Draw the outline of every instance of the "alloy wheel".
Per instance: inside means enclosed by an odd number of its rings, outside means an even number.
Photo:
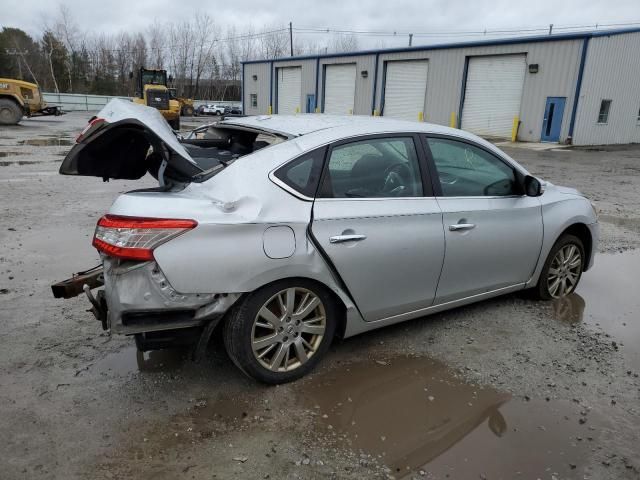
[[[292,287],[280,291],[267,300],[258,311],[253,323],[251,339],[253,353],[256,359],[263,367],[274,372],[284,372],[294,370],[308,361],[318,350],[326,331],[326,314],[325,307],[319,297],[311,291],[304,288]]]
[[[547,285],[549,293],[553,298],[559,298],[567,295],[572,292],[575,288],[579,279],[582,268],[582,254],[580,249],[575,245],[570,243],[560,248],[554,257],[549,268],[547,279]]]

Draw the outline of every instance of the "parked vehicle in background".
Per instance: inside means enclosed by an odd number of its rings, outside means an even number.
[[[230,114],[236,115],[244,113],[242,111],[242,110],[241,106],[235,105],[230,105],[225,113]]]
[[[223,105],[217,104],[206,104],[199,109],[199,112],[204,115],[223,115],[225,112],[225,108],[227,108]]]
[[[19,123],[23,116],[40,116],[53,115],[57,116],[63,114],[62,109],[58,106],[48,106],[44,100],[39,87],[37,84],[14,79],[0,78],[0,125],[14,125]]]
[[[134,335],[139,349],[163,348],[189,336],[199,338],[198,349],[205,347],[214,328],[221,321],[225,347],[236,365],[247,374],[265,383],[282,383],[301,377],[316,365],[336,336],[344,337],[526,288],[540,299],[560,298],[574,291],[582,275],[593,263],[599,233],[595,209],[578,191],[540,181],[495,146],[468,132],[430,124],[361,116],[283,115],[227,119],[210,126],[204,135],[181,144],[156,111],[113,99],[78,139],[60,167],[60,174],[136,180],[149,173],[158,179],[160,189],[135,190],[121,195],[97,224],[93,244],[100,253],[104,267],[84,282],[96,316],[111,332]],[[71,296],[78,291],[59,284],[57,296]],[[94,297],[89,290],[103,282],[105,287]]]

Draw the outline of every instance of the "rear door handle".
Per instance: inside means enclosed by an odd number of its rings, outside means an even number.
[[[335,243],[340,243],[352,241],[361,241],[367,239],[366,235],[352,234],[348,235],[338,235],[330,237],[330,243],[334,244]]]
[[[452,231],[469,230],[473,229],[477,225],[470,223],[461,223],[459,224],[454,224],[449,226],[449,230]]]

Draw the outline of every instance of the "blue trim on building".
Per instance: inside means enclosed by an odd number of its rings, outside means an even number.
[[[318,92],[319,76],[319,72],[320,60],[318,57],[316,60],[315,91],[315,97],[314,114],[318,107]]]
[[[372,116],[376,108],[376,101],[377,87],[378,69],[379,57],[379,53],[377,53],[375,58],[374,69],[373,75],[374,75],[373,91],[372,100],[371,113],[370,113]]]
[[[568,135],[568,140],[572,141],[579,100],[585,65],[586,63],[586,57],[589,43],[589,39],[588,37],[584,39],[583,44],[579,69],[574,96]]]
[[[240,88],[241,98],[241,104],[242,112],[244,115],[246,111],[245,108],[245,99],[244,94],[245,94],[244,90],[245,80],[245,66],[246,65],[242,64],[242,79]]]
[[[461,127],[461,121],[466,91],[466,87],[468,72],[469,56],[465,56],[465,61],[463,70],[460,95],[460,99],[457,118],[456,123],[457,128],[460,129]]]
[[[400,53],[407,52],[461,48],[480,46],[508,45],[512,44],[546,42],[588,38],[619,35],[629,33],[636,33],[640,32],[640,28],[629,28],[625,29],[608,30],[589,32],[582,32],[513,38],[451,43],[400,48],[369,50],[318,55],[309,55],[276,59],[260,60],[253,60],[241,62],[245,64],[251,64],[278,61],[296,61],[303,60],[358,56],[374,54]]]
[[[274,70],[273,65],[273,61],[270,61],[270,81],[269,90],[270,88],[269,95],[269,107],[271,107],[271,113],[273,113],[275,109],[275,107],[273,104],[273,94],[274,90],[273,79]]]
[[[386,83],[387,67],[388,61],[383,61],[382,80],[381,91],[380,112],[379,111],[380,117],[384,115],[385,100],[386,88]]]

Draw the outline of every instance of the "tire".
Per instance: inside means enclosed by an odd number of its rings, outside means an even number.
[[[330,347],[336,328],[338,311],[336,303],[329,291],[312,281],[304,279],[286,279],[269,285],[249,294],[232,308],[225,323],[223,337],[226,350],[233,362],[247,375],[265,384],[279,384],[296,380],[312,370]],[[286,305],[290,303],[291,292],[293,292],[293,312],[300,312],[303,306],[314,307],[303,315],[289,314]]]
[[[0,125],[14,125],[19,123],[23,116],[22,110],[18,104],[14,101],[6,98],[0,98]]]
[[[194,108],[190,106],[185,106],[183,109],[182,114],[183,116],[187,116],[191,117],[194,116]]]
[[[579,283],[584,268],[585,256],[585,252],[583,242],[577,237],[573,235],[565,234],[558,239],[552,248],[546,260],[542,270],[537,285],[531,291],[537,299],[548,300],[564,297],[572,293]],[[569,261],[579,255],[580,264],[570,267],[578,260]],[[556,278],[560,284],[554,288]],[[568,256],[566,263],[561,260]],[[558,272],[557,267],[561,270]]]
[[[180,119],[179,117],[175,119],[168,121],[168,122],[172,129],[178,131],[180,128]]]

